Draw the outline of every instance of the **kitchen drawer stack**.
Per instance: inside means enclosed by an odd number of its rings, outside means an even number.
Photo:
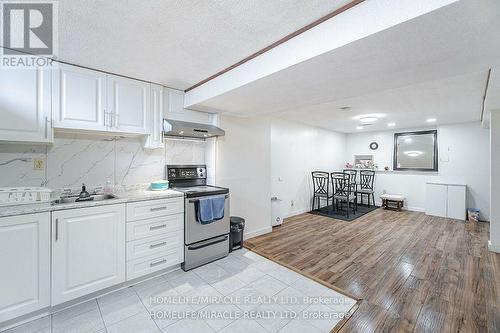
[[[127,268],[127,280],[131,280],[181,263],[183,262],[184,232],[184,202],[183,197],[176,197],[172,198],[137,202],[127,204],[126,246]]]

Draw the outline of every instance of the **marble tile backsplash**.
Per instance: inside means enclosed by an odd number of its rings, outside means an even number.
[[[165,140],[165,156],[166,164],[176,164],[180,165],[185,164],[204,164],[206,160],[206,149],[208,144],[209,146],[209,141],[205,142],[199,141],[171,140]]]
[[[153,150],[143,149],[143,144],[139,138],[116,138],[58,133],[52,145],[37,145],[0,143],[0,187],[39,186],[45,186],[53,189],[68,188],[78,188],[83,182],[90,187],[103,186],[108,179],[115,185],[128,187],[148,183],[154,180],[163,179],[165,164],[205,164],[206,149],[212,149],[210,143],[191,141],[166,140],[164,149],[157,149]],[[34,159],[41,159],[45,162],[42,170],[34,170]]]
[[[84,183],[90,186],[96,186],[100,184],[105,184],[107,180],[114,181],[115,167],[115,151],[116,141],[112,139],[96,138],[74,135],[63,135],[54,140],[54,144],[48,146],[47,163],[47,179],[46,186],[50,188],[62,188],[77,187]]]
[[[142,142],[132,139],[123,139],[116,142],[116,166],[115,170],[116,184],[124,186],[136,185],[137,184],[148,183],[154,180],[164,179],[165,153],[164,149],[146,150],[142,149]]]
[[[47,147],[42,145],[37,146],[22,144],[0,144],[0,187],[9,187],[40,186],[44,186],[46,179],[46,170],[44,166],[41,170],[34,170],[34,159],[41,159],[46,166]]]

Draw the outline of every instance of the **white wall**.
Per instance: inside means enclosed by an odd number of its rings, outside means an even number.
[[[439,172],[435,173],[419,172],[378,172],[376,176],[376,199],[385,191],[389,193],[406,195],[407,205],[410,209],[423,211],[425,207],[425,182],[432,179],[443,179],[461,182],[465,182],[468,186],[467,197],[467,206],[481,209],[481,219],[490,220],[490,204],[489,193],[490,189],[489,176],[490,164],[489,149],[489,133],[481,127],[480,121],[472,123],[438,126]],[[392,171],[393,141],[395,132],[413,131],[414,129],[405,130],[348,134],[347,141],[346,161],[353,163],[354,155],[361,154],[374,155],[374,162],[382,169],[388,165]],[[372,141],[379,142],[379,150],[373,151],[368,147]]]
[[[494,203],[491,207],[490,234],[490,250],[500,253],[500,174],[500,110],[491,111],[490,125],[491,141],[491,172],[490,176],[491,182],[491,202]]]
[[[281,206],[283,217],[291,216],[310,211],[312,191],[311,172],[315,170],[333,171],[342,169],[344,165],[346,136],[345,134],[334,132],[280,119],[272,119],[271,124],[271,194],[281,199]]]
[[[270,159],[270,120],[265,118],[239,118],[227,116],[220,116],[220,127],[226,131],[226,136],[218,138],[216,154],[216,181],[217,185],[230,188],[230,207],[231,215],[243,217],[246,221],[245,232],[245,238],[250,238],[271,231],[271,218]]]

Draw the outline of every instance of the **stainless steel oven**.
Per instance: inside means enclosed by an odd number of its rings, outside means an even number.
[[[220,187],[206,185],[206,165],[167,165],[166,173],[172,189],[183,192],[185,197],[184,242],[185,247],[183,269],[188,270],[224,257],[228,255],[229,251],[230,209],[230,200],[229,189]],[[198,203],[200,198],[217,198],[222,196],[225,201],[223,218],[204,225],[198,221],[197,216]]]
[[[186,198],[185,203],[185,244],[191,244],[226,234],[228,234],[230,227],[230,218],[228,214],[229,210],[229,194],[225,194],[221,195],[205,196],[202,198],[210,198],[225,197],[225,212],[224,217],[220,220],[215,221],[209,224],[202,224],[197,221],[196,214],[196,207],[198,200],[196,197],[192,198]]]

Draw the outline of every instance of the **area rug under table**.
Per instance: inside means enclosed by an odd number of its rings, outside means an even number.
[[[327,206],[316,209],[309,212],[311,214],[334,218],[339,220],[348,221],[352,221],[366,214],[381,207],[375,206],[359,205],[358,203],[358,210],[354,213],[352,212],[352,208],[349,212],[349,217],[346,216],[345,205],[343,211],[338,210],[340,211],[336,212],[331,205]]]

